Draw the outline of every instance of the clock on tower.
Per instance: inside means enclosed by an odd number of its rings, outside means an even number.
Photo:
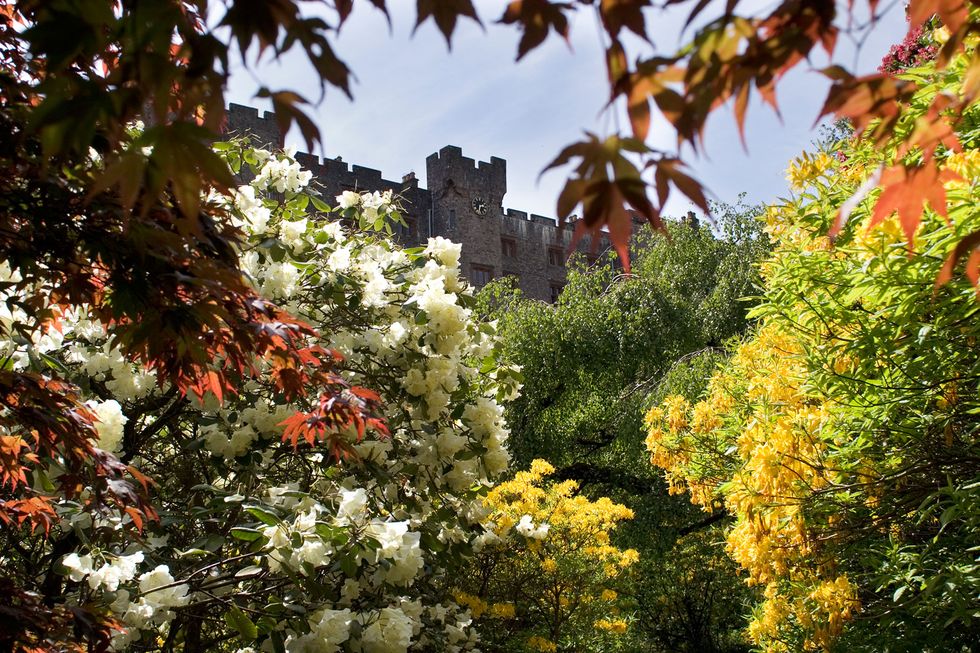
[[[472,208],[475,213],[481,216],[487,215],[488,208],[488,204],[483,198],[477,197],[472,200]]]

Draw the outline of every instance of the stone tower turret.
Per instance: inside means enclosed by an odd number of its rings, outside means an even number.
[[[426,158],[427,181],[432,202],[432,232],[463,244],[461,259],[462,274],[478,285],[502,274],[501,255],[501,222],[503,197],[506,192],[506,160],[492,156],[489,162],[479,162],[463,156],[460,147],[447,146]]]

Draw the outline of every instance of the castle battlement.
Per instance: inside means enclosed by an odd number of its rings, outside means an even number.
[[[467,167],[486,172],[497,168],[506,166],[506,161],[498,157],[492,156],[489,162],[485,161],[479,161],[472,158],[463,156],[461,147],[452,145],[446,145],[437,152],[431,154],[427,157],[426,161],[441,161],[444,163],[455,164],[462,167]]]
[[[307,153],[296,153],[295,159],[313,174],[316,187],[329,204],[344,191],[370,192],[391,190],[402,198],[407,226],[397,231],[396,236],[409,247],[424,244],[429,237],[442,236],[462,244],[460,264],[464,275],[477,287],[496,277],[514,276],[527,296],[553,302],[565,283],[567,255],[574,229],[560,228],[555,218],[502,207],[507,187],[505,159],[491,155],[489,162],[466,157],[459,146],[447,145],[426,157],[426,188],[412,171],[399,181],[386,179],[381,170]],[[242,105],[231,104],[228,109],[227,133],[249,135],[264,147],[282,146],[283,139],[273,114]],[[602,251],[609,247],[607,236],[601,235],[597,250]],[[585,254],[592,248],[586,239],[576,248]]]

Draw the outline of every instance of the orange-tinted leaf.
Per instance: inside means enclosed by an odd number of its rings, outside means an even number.
[[[300,438],[312,446],[319,441],[328,443],[332,453],[336,459],[346,458],[353,454],[353,450],[348,443],[343,441],[342,432],[350,428],[355,429],[358,441],[364,436],[366,429],[370,428],[385,438],[389,433],[384,421],[374,413],[380,407],[380,397],[375,392],[361,387],[345,388],[342,381],[338,378],[331,384],[328,391],[321,394],[313,410],[309,412],[298,412],[281,423],[284,428],[282,439],[297,448]]]
[[[980,290],[978,283],[980,279],[980,230],[970,233],[959,241],[946,259],[936,279],[935,285],[937,289],[950,281],[958,261],[969,253],[967,264],[966,274],[973,284]]]
[[[618,40],[614,40],[606,51],[606,62],[608,79],[611,87],[615,88],[619,82],[628,72],[628,65],[624,48]]]
[[[740,139],[744,150],[748,150],[747,143],[745,138],[744,123],[749,102],[750,86],[744,85],[738,92],[735,98],[733,109]]]
[[[910,0],[908,7],[908,14],[910,29],[916,29],[934,15],[938,14],[943,24],[953,31],[959,31],[969,17],[969,9],[965,0]]]
[[[659,208],[652,203],[647,195],[647,185],[641,178],[639,169],[624,153],[646,154],[650,152],[641,140],[614,136],[601,141],[594,134],[587,134],[588,140],[566,147],[546,169],[569,163],[576,158],[580,159],[575,169],[575,176],[569,179],[559,197],[557,210],[562,225],[578,203],[582,205],[582,219],[576,226],[573,242],[577,243],[587,230],[597,233],[604,227],[608,228],[614,248],[620,253],[625,267],[629,269],[628,244],[633,225],[633,212],[639,213],[656,228],[663,229]]]
[[[143,516],[141,512],[136,508],[127,506],[124,509],[131,519],[133,523],[136,527],[137,531],[142,532],[143,528]]]
[[[154,480],[141,472],[135,467],[131,465],[127,467],[128,472],[138,481],[146,492],[151,485],[155,485]]]
[[[680,170],[681,163],[679,159],[669,159],[663,159],[656,163],[657,174],[662,175],[705,213],[709,213],[710,209],[701,184],[693,178]],[[658,184],[658,193],[660,186]]]
[[[557,215],[560,221],[569,217],[574,209],[581,201],[587,186],[587,182],[582,179],[568,179],[559,196],[557,203]]]
[[[504,24],[519,24],[522,34],[518,47],[517,61],[545,41],[550,29],[568,42],[569,32],[568,20],[564,12],[570,9],[571,5],[565,2],[552,2],[548,0],[512,0],[506,8],[503,15],[498,22]]]
[[[941,169],[933,160],[916,166],[897,164],[885,169],[881,177],[881,186],[883,190],[875,206],[869,226],[869,230],[897,212],[911,250],[914,243],[914,235],[920,223],[925,204],[929,205],[943,217],[947,216],[944,182],[959,179],[958,175],[947,169]]]
[[[301,110],[298,105],[309,104],[303,97],[292,91],[286,91],[272,92],[264,89],[258,93],[258,97],[269,97],[272,102],[277,124],[280,134],[286,135],[294,121],[298,126],[309,151],[313,150],[314,143],[318,143],[320,139],[319,130],[308,115]]]
[[[470,18],[482,27],[482,24],[474,8],[471,0],[417,0],[417,18],[414,30],[431,17],[447,41],[447,46],[451,48],[451,39],[459,16]]]
[[[614,39],[618,38],[619,33],[624,27],[643,39],[649,41],[646,29],[645,18],[643,12],[644,8],[651,6],[650,0],[601,0],[599,4],[599,11],[606,32]]]
[[[965,272],[968,278],[975,287],[978,287],[978,293],[980,293],[980,250],[974,248],[969,257],[966,264],[966,268]]]
[[[900,111],[900,103],[910,98],[916,87],[912,82],[897,79],[887,74],[878,74],[859,77],[855,77],[838,66],[832,66],[822,71],[834,81],[818,119],[832,113],[838,118],[846,118],[851,121],[858,136],[877,118],[883,121],[875,127],[873,137],[876,143],[881,143],[889,138]]]

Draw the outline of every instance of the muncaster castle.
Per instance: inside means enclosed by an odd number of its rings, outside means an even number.
[[[333,204],[335,197],[345,191],[369,192],[391,190],[402,198],[406,226],[398,229],[396,235],[405,246],[423,245],[429,237],[440,236],[462,244],[461,261],[462,274],[476,287],[481,287],[492,279],[505,276],[515,277],[520,288],[529,297],[553,303],[565,284],[567,257],[575,225],[559,230],[556,219],[512,209],[503,210],[502,203],[507,187],[506,160],[493,156],[486,162],[464,157],[461,148],[447,145],[426,158],[426,189],[413,173],[405,174],[400,181],[386,180],[378,170],[302,153],[295,155],[298,162],[312,172],[326,202]],[[231,103],[228,110],[227,133],[238,135],[250,135],[259,145],[280,145],[283,139],[271,112],[261,114],[254,108]],[[586,237],[577,246],[589,263],[610,246],[604,234],[594,248]]]

